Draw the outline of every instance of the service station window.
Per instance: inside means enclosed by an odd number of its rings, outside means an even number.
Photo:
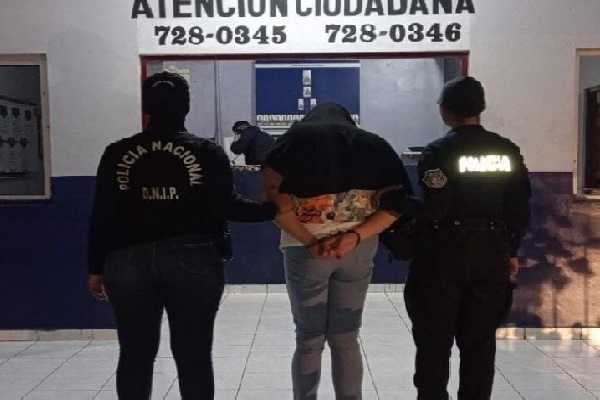
[[[578,90],[579,112],[579,117],[578,121],[580,138],[578,182],[578,192],[582,194],[600,195],[600,50],[578,50],[579,78]]]
[[[192,57],[151,56],[142,58],[145,77],[164,70],[180,73],[189,81],[191,94],[191,110],[187,118],[186,127],[193,134],[214,140],[222,145],[236,165],[244,165],[243,157],[228,152],[234,135],[230,128],[236,120],[247,120],[276,137],[284,133],[295,121],[299,120],[316,105],[325,101],[334,101],[343,105],[360,126],[385,138],[399,154],[405,155],[442,136],[447,130],[439,116],[437,100],[444,83],[466,72],[467,55],[463,53],[445,54],[433,54],[424,56],[394,55],[384,58],[369,57],[317,58],[288,58],[284,55],[265,59],[250,57],[238,60],[215,60]]]
[[[0,200],[21,200],[50,198],[50,183],[48,143],[48,122],[46,59],[44,55],[0,55]]]

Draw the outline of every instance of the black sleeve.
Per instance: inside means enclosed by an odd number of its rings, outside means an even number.
[[[389,144],[385,141],[385,154],[381,154],[382,160],[382,173],[390,174],[389,179],[391,186],[399,186],[398,189],[389,191],[383,194],[380,199],[379,205],[379,209],[386,211],[390,211],[401,216],[409,217],[414,212],[412,211],[413,201],[408,201],[412,198],[413,192],[413,188],[403,163],[399,156]]]
[[[509,237],[510,251],[512,257],[516,256],[522,240],[530,223],[530,206],[531,188],[528,170],[517,147],[516,153],[517,154],[514,173],[512,174],[508,184],[505,189],[504,198],[504,219]]]
[[[101,160],[97,172],[95,194],[93,204],[91,221],[88,239],[88,272],[93,275],[101,275],[107,248],[116,218],[117,188],[114,183],[110,168],[110,147],[105,150]]]
[[[212,193],[209,200],[211,210],[223,210],[223,218],[231,221],[248,222],[255,222],[272,220],[276,212],[276,207],[274,203],[268,202],[263,203],[253,200],[246,199],[236,192],[233,182],[233,176],[230,165],[229,159],[223,149],[219,146],[214,146],[212,150],[213,154],[212,173],[206,174],[205,181]]]
[[[269,221],[274,219],[278,208],[274,202],[260,202],[243,198],[238,192],[232,192],[233,199],[228,214],[228,220],[242,222],[254,222]]]
[[[248,149],[251,142],[255,134],[255,132],[251,129],[247,129],[242,133],[241,133],[239,138],[230,144],[230,150],[235,154],[239,155],[245,153]]]

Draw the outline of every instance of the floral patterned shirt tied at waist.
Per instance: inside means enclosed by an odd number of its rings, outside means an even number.
[[[346,192],[334,194],[326,194],[309,198],[301,198],[293,196],[296,217],[315,237],[320,238],[351,229],[358,225],[376,211],[376,204],[374,200],[375,190],[352,189]],[[302,246],[300,242],[282,230],[281,247],[296,246]]]

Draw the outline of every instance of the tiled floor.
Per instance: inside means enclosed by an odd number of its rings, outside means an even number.
[[[230,294],[224,299],[216,326],[215,360],[217,400],[291,400],[291,379],[288,371],[295,339],[286,294]],[[102,400],[116,399],[114,370],[119,349],[114,341],[72,342],[0,342],[0,399],[71,400],[97,399]],[[600,398],[600,342],[535,340],[531,341],[498,341],[497,371],[493,399],[503,400],[516,399],[544,400],[561,399],[575,400]],[[367,300],[361,337],[365,369],[363,400],[396,400],[417,398],[411,383],[414,351],[401,293],[384,294],[370,293]],[[175,368],[165,339],[168,333],[165,326],[163,339],[156,364],[153,399],[179,399]],[[324,358],[324,372],[319,399],[334,399],[329,370],[329,357],[326,351]],[[457,356],[455,351],[452,361],[451,395],[456,393]]]

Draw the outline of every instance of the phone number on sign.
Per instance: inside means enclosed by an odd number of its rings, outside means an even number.
[[[409,41],[410,42],[421,42],[425,41],[436,42],[458,42],[461,38],[461,24],[457,23],[451,23],[445,26],[439,23],[435,23],[429,26],[419,23],[414,23],[410,24],[396,24],[384,29],[380,29],[375,25],[371,24],[357,25],[345,25],[329,24],[325,26],[325,33],[329,35],[328,40],[329,43],[342,43],[373,42],[381,38],[388,38],[397,43]]]
[[[285,26],[267,26],[263,25],[253,31],[245,25],[240,25],[235,27],[223,26],[219,27],[215,30],[210,32],[198,26],[194,26],[188,29],[181,26],[155,26],[155,36],[158,37],[158,44],[162,46],[169,45],[184,45],[188,44],[197,45],[213,40],[220,44],[228,44],[232,43],[241,44],[246,44],[253,42],[260,44],[281,44],[286,42],[287,38],[285,30]]]

